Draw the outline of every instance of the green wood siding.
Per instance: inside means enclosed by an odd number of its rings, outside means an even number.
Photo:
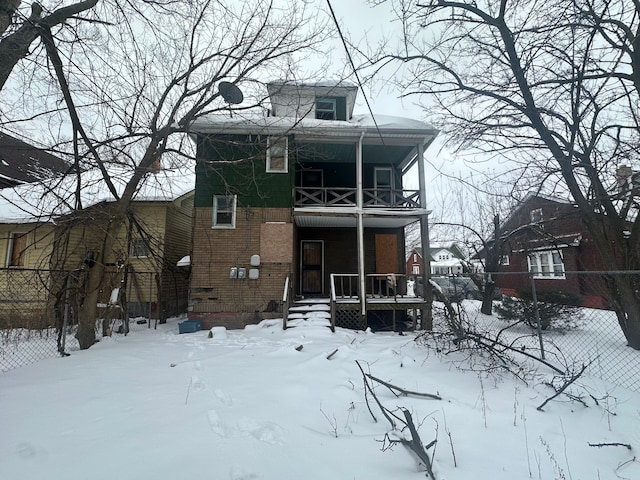
[[[266,173],[266,158],[267,136],[252,135],[248,136],[214,135],[216,136],[198,136],[195,199],[195,207],[211,207],[214,194],[230,194],[238,196],[238,207],[288,208],[292,207],[293,169],[294,155],[292,155],[290,138],[289,174]]]

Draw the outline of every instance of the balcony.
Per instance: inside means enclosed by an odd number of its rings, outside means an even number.
[[[332,187],[295,187],[294,191],[295,207],[356,207],[357,190],[354,188]],[[405,190],[373,188],[371,189],[363,189],[363,205],[365,208],[370,207],[381,207],[407,209],[420,209],[420,199],[419,190]]]

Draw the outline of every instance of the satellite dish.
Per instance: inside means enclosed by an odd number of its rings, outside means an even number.
[[[238,104],[242,103],[243,99],[243,95],[240,89],[235,85],[229,82],[223,81],[218,85],[219,92],[225,101],[230,104]]]

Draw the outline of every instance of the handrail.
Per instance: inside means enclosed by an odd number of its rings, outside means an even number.
[[[282,302],[283,325],[283,329],[286,329],[287,327],[288,314],[290,302],[290,274],[287,274],[285,281]]]
[[[356,206],[356,189],[347,187],[294,187],[294,197],[295,205],[299,207],[312,206],[351,207]],[[390,189],[370,188],[368,189],[363,189],[364,201],[364,207],[381,206],[400,208],[420,208],[420,190]]]

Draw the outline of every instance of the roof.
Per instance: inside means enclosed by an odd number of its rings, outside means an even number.
[[[355,115],[349,120],[344,121],[332,120],[322,120],[313,118],[275,117],[264,114],[245,114],[236,114],[232,117],[218,114],[201,117],[193,122],[190,127],[191,133],[240,134],[252,134],[275,135],[294,134],[304,136],[320,136],[353,137],[358,138],[362,133],[367,138],[377,139],[382,135],[385,139],[389,137],[412,139],[420,138],[425,139],[429,144],[439,132],[433,126],[418,120],[408,118],[385,115]]]
[[[556,203],[563,205],[572,205],[572,202],[568,201],[568,200],[539,193],[530,191],[525,196],[509,213],[504,220],[501,221],[501,225],[506,225],[524,208],[532,201],[537,198]]]
[[[56,178],[50,178],[35,184],[27,184],[0,190],[0,223],[21,223],[50,222],[61,216],[71,213],[74,209],[77,178],[74,174]],[[134,202],[171,202],[194,190],[195,176],[192,168],[179,168],[171,170],[162,170],[156,174],[150,173],[145,176],[134,198]],[[114,198],[108,190],[100,172],[96,169],[81,173],[80,183],[82,187],[80,195],[83,209],[101,203],[114,201]],[[108,169],[118,192],[121,193],[131,173],[130,169],[121,167]]]
[[[23,183],[36,182],[46,178],[67,173],[70,165],[62,159],[49,153],[42,149],[29,144],[6,133],[0,131],[0,188],[11,187]]]

